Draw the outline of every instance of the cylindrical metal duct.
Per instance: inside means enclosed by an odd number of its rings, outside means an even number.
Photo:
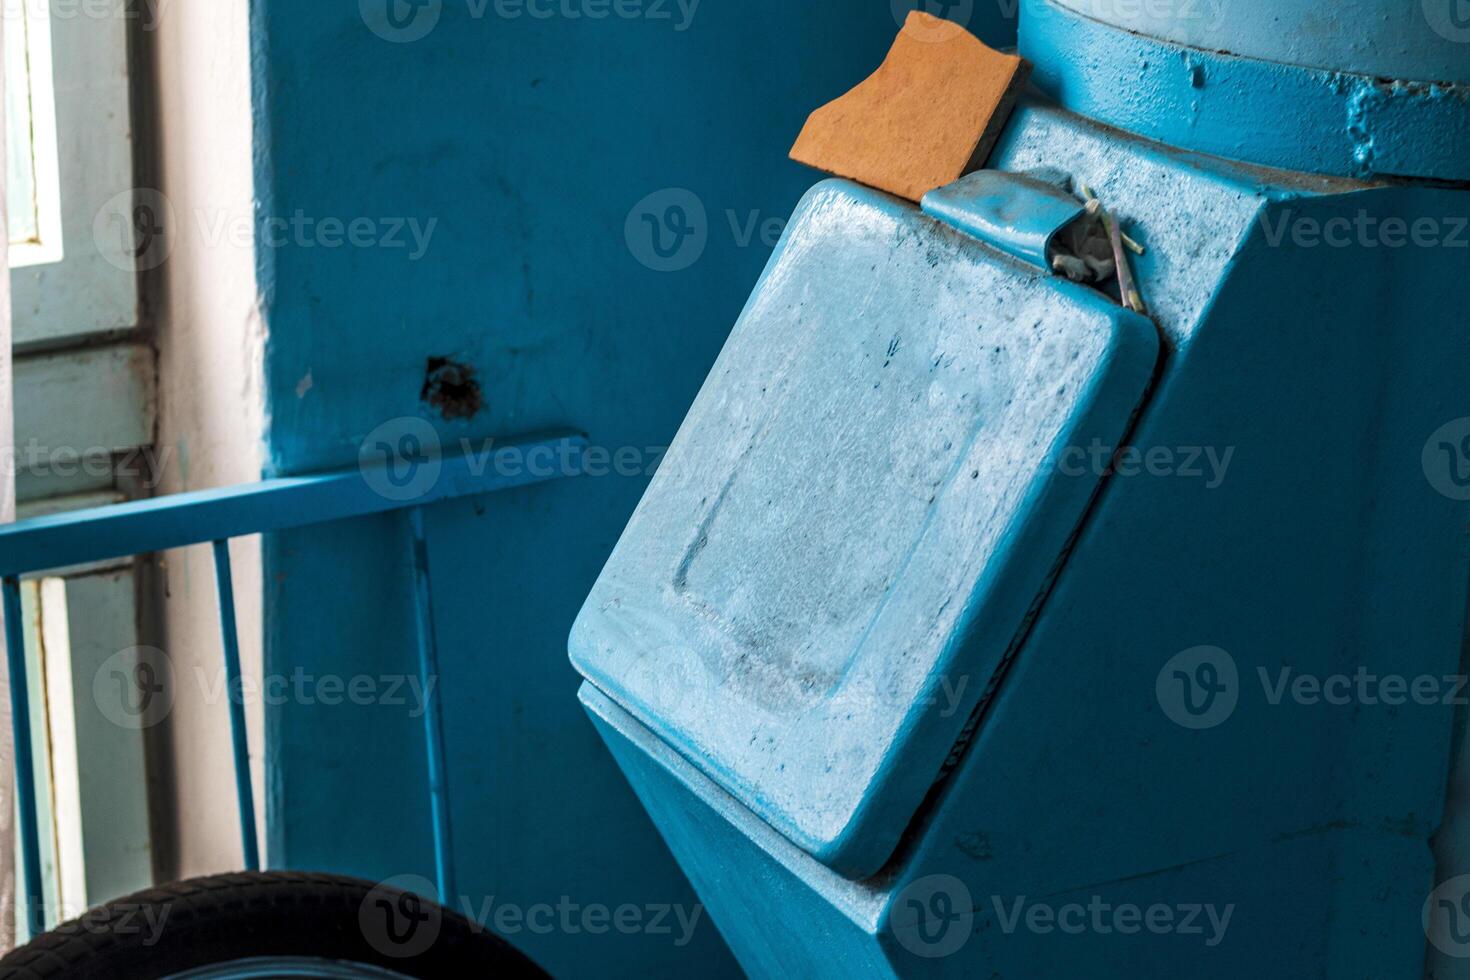
[[[1270,167],[1366,179],[1388,177],[1470,181],[1470,0],[1147,0],[1021,0],[1020,50],[1034,64],[1036,85],[1072,111],[1174,146]]]
[[[1097,21],[1146,36],[1196,48],[1286,64],[1397,80],[1429,82],[1470,81],[1470,3],[1465,0],[1053,0],[1056,4]]]

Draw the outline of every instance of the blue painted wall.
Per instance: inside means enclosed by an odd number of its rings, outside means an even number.
[[[648,447],[667,445],[762,268],[784,218],[816,176],[784,158],[807,113],[877,66],[908,4],[708,0],[699,4],[448,0],[398,6],[400,32],[379,0],[254,0],[259,272],[267,322],[268,462],[276,474],[351,464],[367,434],[399,417],[430,417],[447,447],[558,425],[587,431],[597,447],[636,447],[623,472],[437,509],[429,518],[460,885],[477,909],[502,905],[694,905],[695,899],[580,708],[564,647],[573,618],[647,483]],[[421,730],[411,695],[365,704],[267,706],[269,859],[273,866],[331,869],[373,878],[432,870],[421,761]],[[379,677],[412,673],[412,629],[403,528],[388,517],[283,537],[267,546],[268,673]],[[675,918],[671,935],[572,928],[511,936],[558,975],[668,976],[688,962],[715,976],[735,969],[705,917],[686,946]],[[473,417],[447,420],[421,401],[427,359],[447,356],[474,369],[485,404]],[[979,0],[971,22],[990,33],[1009,4]],[[597,10],[642,10],[638,18],[585,16]],[[357,246],[331,220],[360,223]],[[671,256],[662,259],[650,236],[657,227]]]

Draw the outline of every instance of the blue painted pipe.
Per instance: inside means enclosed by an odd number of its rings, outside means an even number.
[[[1071,111],[1161,143],[1268,167],[1364,179],[1382,176],[1470,181],[1470,23],[1458,28],[1447,10],[1441,23],[1437,11],[1461,0],[1424,0],[1423,4],[1391,0],[1360,0],[1353,8],[1373,16],[1374,30],[1278,37],[1280,26],[1313,17],[1333,23],[1350,22],[1338,5],[1291,3],[1234,3],[1227,8],[1216,0],[1104,4],[1099,0],[1031,0],[1021,6],[1020,51],[1034,64],[1033,84]],[[1217,17],[1186,16],[1186,11],[1216,11]]]
[[[439,674],[436,637],[433,619],[428,546],[422,507],[408,510],[414,578],[414,601],[417,647],[417,662],[424,699],[423,721],[426,746],[426,769],[429,787],[438,894],[439,902],[451,905],[455,902],[455,889],[448,781],[441,699],[437,682]]]
[[[31,733],[22,608],[18,578],[6,577],[3,583],[4,618],[13,730],[16,793],[18,806],[26,923],[31,937],[38,936],[45,931],[44,907],[33,751]]]
[[[1432,82],[1466,79],[1470,18],[1460,11],[1459,0],[1167,0],[1049,0],[1053,5],[1129,32],[1190,47],[1283,64],[1405,80]],[[1041,0],[1025,0],[1023,7],[1039,8]]]
[[[260,864],[251,777],[248,754],[248,738],[241,683],[242,676],[228,539],[214,541],[213,546],[226,684],[225,688],[230,714],[233,760],[244,865],[247,871],[259,871]]]
[[[254,484],[151,499],[36,518],[0,527],[0,574],[2,578],[26,915],[32,937],[46,930],[19,576],[61,567],[161,551],[208,542],[213,545],[228,693],[238,690],[241,676],[237,627],[227,543],[230,538],[296,528],[410,508],[420,671],[427,697],[425,724],[435,851],[441,895],[449,901],[454,891],[441,705],[429,685],[438,672],[430,599],[430,582],[421,508],[437,502],[479,495],[581,475],[586,439],[582,435],[553,435],[503,443],[488,458],[450,457],[430,460],[435,478],[411,499],[383,492],[383,473],[368,465],[344,472],[268,480]],[[260,867],[243,704],[230,697],[232,746],[245,867]]]

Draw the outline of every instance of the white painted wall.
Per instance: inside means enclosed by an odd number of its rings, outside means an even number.
[[[158,187],[173,207],[171,253],[148,282],[159,353],[159,430],[156,445],[168,455],[160,494],[256,481],[261,471],[263,330],[257,297],[251,225],[253,195],[249,17],[248,0],[211,0],[157,5],[158,17],[141,33],[153,63],[149,127]],[[167,554],[160,570],[161,644],[173,660],[177,697],[163,734],[173,782],[161,801],[173,803],[173,840],[159,841],[165,874],[182,877],[241,869],[227,705],[219,700],[207,704],[206,691],[219,688],[221,656],[212,561],[207,546]],[[260,673],[260,546],[254,539],[235,541],[232,550],[244,669],[248,677]],[[247,705],[258,814],[261,802],[262,714],[258,702]]]

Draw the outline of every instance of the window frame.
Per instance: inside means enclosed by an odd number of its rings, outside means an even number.
[[[128,37],[131,14],[128,0],[53,5],[52,0],[4,0],[8,12],[21,5],[27,33],[40,242],[34,250],[11,245],[12,347],[16,351],[65,345],[100,335],[123,335],[139,327],[139,297],[134,224],[135,183]],[[51,228],[47,229],[47,209],[54,203]]]

